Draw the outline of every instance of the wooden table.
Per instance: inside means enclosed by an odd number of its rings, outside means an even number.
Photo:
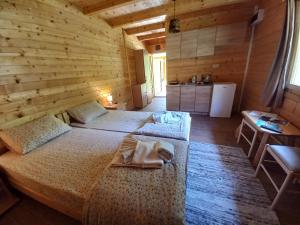
[[[258,132],[262,133],[262,138],[261,140],[253,161],[254,165],[257,166],[259,162],[265,146],[269,140],[270,136],[284,136],[288,137],[288,145],[293,147],[294,143],[295,137],[300,137],[300,130],[294,126],[290,123],[288,123],[285,125],[280,125],[281,130],[282,128],[282,133],[279,133],[275,132],[262,128],[256,124],[262,114],[264,114],[264,112],[254,111],[243,111],[242,114],[244,117],[243,121],[244,120],[249,124]],[[274,114],[275,115],[277,119],[280,119],[285,120],[275,114]],[[242,130],[242,126],[241,129],[239,130]]]

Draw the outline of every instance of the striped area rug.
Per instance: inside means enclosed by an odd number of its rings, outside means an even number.
[[[188,167],[186,202],[186,222],[190,225],[219,225],[224,224],[229,225],[233,224],[250,225],[276,225],[280,224],[275,212],[270,209],[270,201],[262,185],[254,174],[255,172],[247,158],[240,148],[194,142],[190,142],[190,147]]]

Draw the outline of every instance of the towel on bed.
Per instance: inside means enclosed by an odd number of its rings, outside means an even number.
[[[170,124],[166,123],[150,122],[146,122],[143,126],[139,128],[134,131],[135,134],[150,136],[169,138],[177,139],[182,140],[189,140],[190,129],[191,125],[191,118],[189,113],[183,112],[168,112],[171,113],[180,114],[180,118],[181,118],[179,122]]]
[[[170,124],[177,123],[181,121],[182,114],[178,112],[163,111],[161,112],[157,112],[153,113],[153,119],[155,123],[163,123]]]
[[[158,141],[155,146],[156,151],[161,159],[165,162],[169,162],[173,159],[174,155],[174,147],[171,143],[164,141]]]
[[[163,166],[164,162],[159,156],[157,151],[155,147],[157,143],[158,142],[152,141],[146,142],[135,140],[131,138],[126,138],[122,144],[121,145],[113,160],[112,161],[112,166],[138,167],[139,168],[155,168],[159,169]]]
[[[167,163],[160,169],[140,169],[124,167],[107,167],[95,181],[86,199],[83,211],[83,225],[106,225],[110,224],[121,225],[139,225],[143,224],[176,225],[185,225],[185,198],[186,176],[186,167],[188,148],[188,143],[184,141],[170,140],[175,149],[175,154],[171,163]],[[155,137],[135,136],[135,138],[141,141],[157,141],[162,140]]]

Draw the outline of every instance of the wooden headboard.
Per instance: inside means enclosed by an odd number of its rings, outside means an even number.
[[[54,115],[59,119],[63,121],[64,123],[69,124],[70,124],[70,118],[67,112],[64,112]]]

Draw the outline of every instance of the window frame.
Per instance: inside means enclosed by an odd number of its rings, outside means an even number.
[[[300,60],[300,16],[298,15],[298,11],[300,14],[300,1],[296,1],[296,16],[295,20],[296,20],[295,28],[295,32],[294,41],[293,39],[294,44],[293,44],[297,49],[291,53],[291,66],[290,68],[291,70],[288,77],[287,82],[287,89],[293,90],[299,92],[300,94],[300,84],[298,85],[291,83],[291,81],[293,77],[294,74],[292,73],[293,71],[297,53],[299,54],[299,58]],[[300,74],[299,74],[296,76],[300,76]],[[298,52],[299,50],[299,53]]]

